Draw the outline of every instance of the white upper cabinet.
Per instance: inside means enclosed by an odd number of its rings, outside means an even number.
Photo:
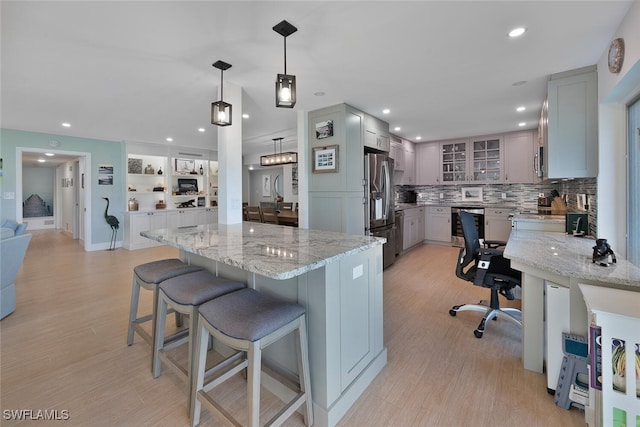
[[[546,129],[546,135],[542,136],[544,148],[544,155],[543,168],[544,178],[554,179],[559,178],[584,178],[597,176],[598,151],[597,138],[597,75],[595,66],[584,69],[575,70],[551,76],[548,86]]]
[[[504,183],[533,183],[536,176],[534,131],[513,132],[504,136],[504,160],[503,164],[504,170]]]
[[[440,184],[440,145],[436,142],[428,142],[426,143],[418,143],[415,147],[415,167],[416,185],[436,185]]]

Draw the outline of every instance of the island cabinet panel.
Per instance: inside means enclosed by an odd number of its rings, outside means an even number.
[[[349,286],[340,286],[340,350],[341,392],[358,376],[374,357],[374,330],[370,327],[374,320],[374,294],[375,288],[371,286],[369,272],[372,268],[370,259],[364,254],[358,254],[340,263],[340,269],[341,283],[349,283]]]
[[[313,198],[309,198],[309,218],[312,228],[329,231],[341,232],[349,234],[363,234],[365,227],[364,221],[365,209],[363,201],[363,191],[356,192],[315,192]]]

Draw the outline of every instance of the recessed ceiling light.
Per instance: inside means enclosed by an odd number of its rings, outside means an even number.
[[[255,169],[254,168],[253,165],[250,165],[248,169],[251,170]]]
[[[521,36],[527,31],[525,27],[517,27],[508,32],[508,36],[512,38],[520,37]]]
[[[522,106],[518,106],[520,107],[517,107],[516,111],[519,112],[525,111],[526,109],[526,107]]]
[[[244,113],[243,115],[242,113],[242,118],[248,119],[250,117],[249,114]]]
[[[416,136],[416,140],[421,140],[422,139],[421,136]]]
[[[45,159],[38,159],[37,161],[41,163],[44,163],[45,161]]]
[[[526,122],[522,122],[518,123],[519,128],[520,127],[522,127],[526,126]]]
[[[390,109],[383,109],[383,114],[388,114],[390,113]]]
[[[168,142],[172,142],[173,140],[173,138],[171,137],[167,137],[166,140]]]
[[[71,124],[67,122],[63,122],[62,124],[61,122],[61,126],[69,128],[70,126],[71,128]]]
[[[202,133],[206,132],[205,131],[205,128],[201,128],[203,127],[199,128],[198,127],[198,131]]]
[[[48,157],[54,156],[54,153],[45,153],[45,156],[50,156]]]
[[[401,129],[401,127],[396,127],[395,126],[394,131],[400,131]]]

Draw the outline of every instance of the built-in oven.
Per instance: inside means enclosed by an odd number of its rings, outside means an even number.
[[[478,235],[480,239],[484,239],[484,208],[472,207],[451,207],[451,224],[452,246],[464,247],[464,236],[459,214],[462,210],[473,215],[476,224],[476,228],[478,231]]]

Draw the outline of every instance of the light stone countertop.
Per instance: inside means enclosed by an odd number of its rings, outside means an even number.
[[[504,252],[504,256],[515,262],[562,276],[599,282],[626,286],[640,290],[640,268],[617,256],[617,263],[605,267],[592,263],[594,240],[590,238],[582,238],[569,236],[563,233],[522,230],[512,230],[511,234]]]
[[[292,278],[339,260],[350,255],[383,245],[387,239],[370,236],[361,236],[332,232],[250,222],[244,222],[240,224],[212,224],[172,229],[161,229],[140,232],[143,236],[179,249],[253,273],[280,280]]]
[[[523,213],[515,213],[512,219],[516,221],[527,222],[545,222],[558,223],[565,224],[566,220],[566,215],[547,215],[543,214]]]

